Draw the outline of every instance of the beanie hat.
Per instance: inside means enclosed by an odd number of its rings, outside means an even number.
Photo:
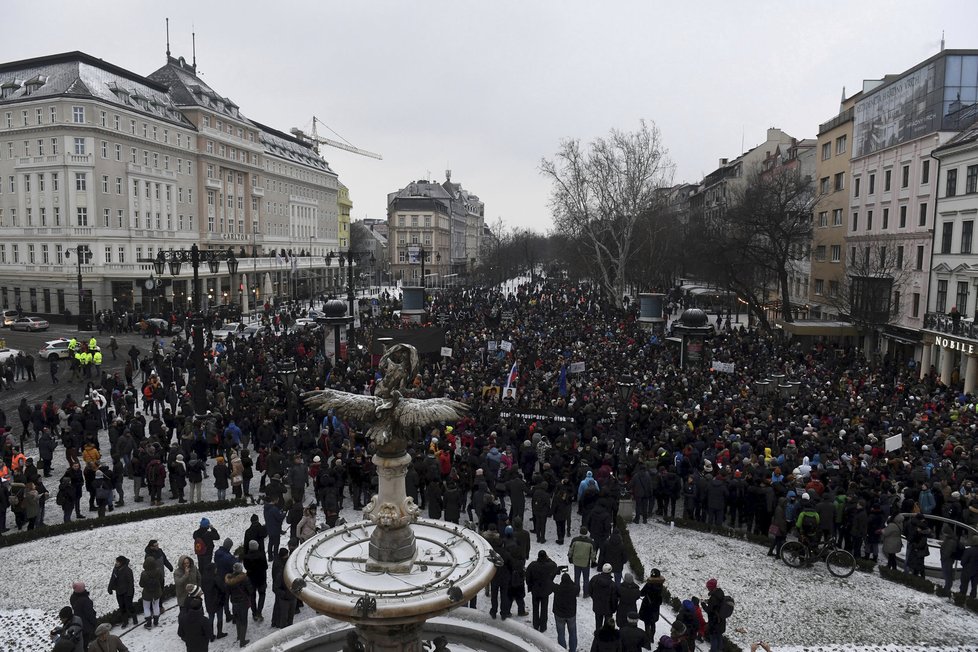
[[[187,593],[188,597],[192,597],[196,598],[200,597],[204,594],[202,590],[199,586],[192,584],[188,584],[186,588]]]
[[[802,500],[810,500],[810,495],[808,492],[804,492],[801,497],[802,497]]]
[[[107,623],[101,623],[95,630],[95,635],[99,636],[103,634],[111,632],[111,624]]]
[[[580,529],[580,534],[582,535],[586,535],[588,534],[588,530],[587,527],[582,525]]]
[[[205,528],[210,527],[210,521],[205,517],[200,520],[200,526]]]
[[[130,560],[124,556],[119,555],[115,560],[119,563],[125,564],[129,563]]]
[[[602,573],[611,573],[612,571],[612,567],[610,563],[605,563],[602,567]]]
[[[634,576],[630,573],[624,573],[623,578],[624,582],[629,583],[633,583],[634,581]]]
[[[691,611],[694,609],[694,605],[692,601],[692,600],[687,599],[682,602],[682,607],[686,609]]]
[[[659,569],[656,568],[652,568],[650,572],[650,577],[661,577],[661,573]]]
[[[961,495],[959,491],[955,491],[951,493],[951,498],[955,500],[956,500],[960,499]]]
[[[86,591],[86,587],[84,582],[79,582],[72,583],[72,588],[74,593],[81,593]]]
[[[631,623],[637,623],[639,617],[637,612],[632,611],[627,614],[627,620]]]
[[[253,523],[257,523],[259,522],[259,518],[257,514],[253,514],[251,517],[251,522]]]
[[[244,572],[244,567],[242,563],[238,562],[233,565],[233,571],[237,573]]]
[[[72,618],[74,614],[72,608],[69,606],[64,606],[59,612],[59,618],[62,620],[67,620]]]
[[[321,461],[320,455],[319,457],[318,455],[313,458],[313,462],[316,463],[320,463]]]
[[[221,547],[227,550],[230,550],[233,545],[233,543],[231,539],[230,538],[226,538],[223,543]]]
[[[706,588],[709,590],[713,590],[717,588],[718,583],[716,579],[714,578],[710,578],[706,583]]]
[[[512,537],[514,533],[514,530],[512,526],[507,525],[505,529],[504,530],[504,535],[508,537]]]
[[[671,637],[667,635],[663,635],[659,640],[659,646],[666,649],[673,649],[674,645]]]
[[[259,549],[259,544],[257,540],[251,540],[249,543],[249,550],[253,551]]]

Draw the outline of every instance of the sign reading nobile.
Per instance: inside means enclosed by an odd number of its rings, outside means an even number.
[[[942,348],[967,354],[976,354],[975,343],[942,336],[935,336],[935,343]]]

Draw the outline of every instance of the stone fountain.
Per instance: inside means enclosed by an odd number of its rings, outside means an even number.
[[[420,399],[405,397],[420,366],[417,351],[409,345],[397,344],[387,350],[379,363],[383,376],[373,397],[326,389],[302,395],[308,407],[322,411],[333,409],[339,415],[370,425],[367,434],[374,447],[373,462],[379,474],[378,491],[364,510],[366,521],[342,525],[318,534],[298,547],[286,564],[285,577],[296,597],[317,612],[352,626],[367,652],[422,652],[429,649],[425,636],[453,642],[452,650],[525,650],[529,641],[532,649],[559,650],[552,641],[521,625],[506,623],[491,635],[486,632],[489,622],[484,615],[468,609],[463,617],[444,617],[449,611],[466,604],[491,582],[498,557],[485,539],[474,530],[451,523],[419,518],[419,509],[405,491],[405,476],[412,457],[407,452],[408,441],[417,441],[421,428],[440,422],[457,420],[467,412],[467,405],[446,398]],[[300,624],[282,631],[252,648],[266,650],[340,650],[351,629],[328,620],[326,624]]]

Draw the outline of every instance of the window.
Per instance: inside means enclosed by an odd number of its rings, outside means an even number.
[[[38,139],[37,142],[38,156],[44,156],[44,143],[43,139]]]
[[[873,195],[875,192],[875,173],[869,175],[869,183],[868,194]]]
[[[120,144],[116,144],[115,147],[115,160],[117,161],[121,161],[121,154],[122,148]]]
[[[941,251],[942,254],[947,254],[951,253],[951,244],[953,233],[953,229],[954,223],[950,221],[948,222],[944,222],[942,226]]]
[[[77,155],[82,156],[86,154],[86,147],[85,138],[74,138],[74,154]]]
[[[45,207],[39,207],[40,222],[40,226],[44,227],[47,226],[47,216]]]
[[[831,262],[841,262],[841,245],[831,245]]]
[[[821,261],[825,260],[826,253],[826,249],[825,245],[818,245],[815,249],[815,256],[816,260]],[[424,244],[430,244],[430,238],[430,234],[426,234],[426,240],[429,240],[429,241]]]
[[[903,205],[899,207],[899,228],[905,228],[907,224],[907,205]]]
[[[903,165],[902,167],[901,188],[906,188],[909,186],[909,182],[910,166],[908,165]]]
[[[926,226],[927,222],[927,203],[921,203],[919,206],[919,226]]]
[[[858,212],[853,212],[852,217],[851,231],[855,232],[857,230],[858,226],[859,215]]]
[[[921,184],[929,184],[929,176],[930,160],[926,159],[922,161],[921,174]]]
[[[972,194],[978,191],[978,165],[967,166],[966,173],[966,182],[965,193]]]
[[[12,262],[17,265],[20,261],[19,256],[19,244],[12,244],[11,247]],[[15,294],[19,291],[15,290]]]
[[[820,192],[823,194],[828,194],[830,189],[830,177],[823,177],[820,182]]]
[[[118,209],[116,217],[117,217],[116,224],[117,228],[123,228],[124,213],[124,209]]]
[[[946,175],[946,197],[952,197],[956,195],[957,175],[957,169],[948,169]]]
[[[35,251],[35,244],[28,244],[28,264],[35,264],[36,260]]]
[[[863,263],[864,267],[869,268],[871,261],[871,249],[868,245],[864,249],[864,261]]]
[[[957,284],[956,301],[955,305],[961,313],[967,313],[969,289],[969,281],[958,281]]]
[[[834,191],[842,191],[844,188],[844,180],[845,172],[840,172],[834,175]]]
[[[104,246],[104,262],[107,264],[111,264],[112,260],[112,250],[111,246]]]
[[[16,185],[15,176],[10,174],[9,179],[9,189],[10,193],[16,193]]]
[[[54,155],[58,155],[59,151],[58,143],[58,139],[56,138],[52,138],[51,140],[52,150],[52,154]]]
[[[961,246],[960,253],[964,254],[968,254],[972,253],[972,245],[974,222],[973,220],[967,220],[962,222]]]
[[[137,131],[137,124],[135,120],[131,119],[130,120],[130,132],[132,135],[136,135]]]
[[[894,291],[893,296],[893,303],[891,309],[891,314],[899,314],[899,311],[901,299],[901,293],[898,291]]]
[[[101,141],[101,156],[104,160],[108,158],[108,145],[107,141],[102,140],[104,141]]]
[[[814,291],[816,295],[824,295],[824,279],[815,279],[814,284]]]
[[[832,147],[831,142],[827,142],[822,145],[822,160],[827,160],[831,157]]]
[[[836,155],[842,154],[846,152],[847,148],[847,135],[842,135],[836,139]]]
[[[49,244],[41,244],[41,260],[42,264],[50,264],[50,259]]]
[[[76,212],[76,225],[83,227],[88,226],[88,218],[87,207],[77,207]]]
[[[924,263],[924,245],[918,245],[916,251],[916,258],[915,267],[916,271],[922,271]]]
[[[843,213],[843,209],[833,209],[833,226],[841,226],[843,222],[843,218],[842,217]]]
[[[76,106],[72,106],[72,119],[73,123],[80,124],[85,124],[85,111],[84,107]]]
[[[54,226],[61,226],[61,218],[60,207],[54,207],[53,212],[54,210]]]
[[[873,211],[871,210],[867,212],[867,221],[866,230],[868,231],[872,230],[873,226]]]
[[[24,190],[26,194],[31,192],[31,174],[27,174],[23,176],[24,182]]]
[[[884,192],[887,192],[891,190],[891,182],[892,170],[885,170],[884,175]]]
[[[59,244],[55,244],[55,264],[61,265],[64,261],[63,254],[63,245]],[[63,292],[62,290],[59,290],[59,294]]]
[[[125,263],[125,248],[120,245],[117,249],[117,259],[118,263],[123,264]]]
[[[853,197],[860,197],[861,181],[861,177],[854,177],[854,190]]]
[[[818,214],[818,227],[824,227],[828,226],[828,215],[826,211],[823,211]],[[426,221],[430,221],[430,218],[426,217]],[[430,224],[426,224],[426,226],[430,227]]]
[[[123,180],[121,177],[117,177],[115,181],[115,191],[117,195],[122,195],[123,191]]]
[[[87,191],[87,173],[75,173],[76,191]]]
[[[895,266],[897,270],[902,270],[903,266],[904,256],[904,246],[900,244],[897,248],[896,262]]]
[[[882,229],[888,229],[889,213],[889,208],[884,208],[882,214]]]
[[[912,304],[911,317],[919,317],[920,301],[920,292],[915,292],[912,296]]]

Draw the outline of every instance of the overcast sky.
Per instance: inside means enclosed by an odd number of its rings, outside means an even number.
[[[978,1],[951,1],[689,2],[540,0],[334,1],[147,2],[140,0],[37,2],[3,0],[5,30],[0,46],[4,62],[79,49],[145,76],[165,63],[165,17],[170,16],[171,51],[191,59],[191,26],[196,29],[198,67],[205,82],[240,105],[243,115],[280,129],[309,128],[313,114],[357,146],[383,154],[383,162],[325,147],[323,154],[351,191],[354,219],[386,216],[386,195],[421,177],[443,180],[445,170],[486,203],[486,218],[545,231],[551,228],[548,181],[539,174],[539,159],[552,156],[563,138],[591,139],[613,128],[633,130],[644,117],[657,123],[675,166],[675,181],[696,181],[715,168],[719,157],[733,157],[764,139],[766,127],[777,126],[796,137],[815,137],[818,124],[836,115],[843,85],[851,95],[865,79],[900,72],[937,52],[945,29],[947,48],[978,48]]]

